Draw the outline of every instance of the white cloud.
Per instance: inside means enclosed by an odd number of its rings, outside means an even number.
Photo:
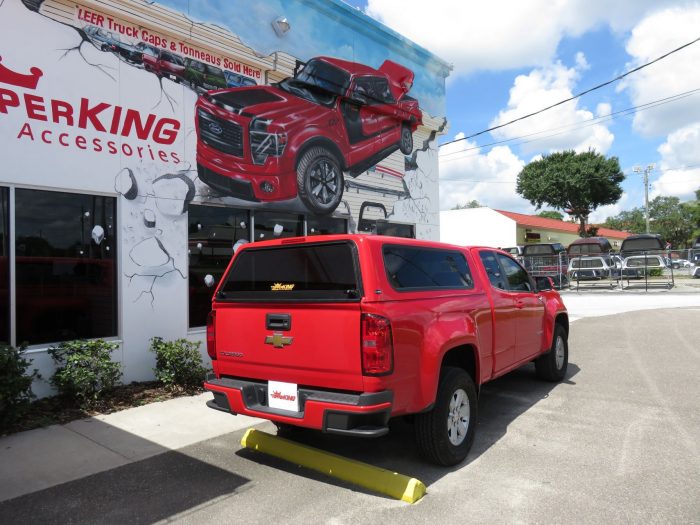
[[[592,148],[601,153],[606,153],[612,144],[614,136],[605,125],[590,121],[595,117],[592,112],[584,108],[579,108],[579,99],[558,106],[538,115],[491,132],[498,140],[507,140],[523,137],[522,150],[526,153],[541,151],[559,151],[565,149],[573,149],[579,152]],[[553,102],[570,98],[579,75],[580,67],[568,68],[558,62],[531,71],[528,75],[518,75],[511,90],[507,108],[501,110],[490,126],[500,125],[548,106]],[[608,104],[599,104],[596,110],[600,117],[600,112],[610,113],[612,107]],[[582,54],[576,61],[580,64],[588,64]]]
[[[592,212],[589,217],[589,223],[596,224],[603,223],[608,217],[612,217],[618,215],[622,211],[633,207],[629,205],[629,193],[624,192],[618,202],[614,204],[602,206]]]
[[[575,57],[576,67],[580,70],[582,71],[590,69],[590,65],[587,60],[584,53],[580,51],[576,53]]]
[[[695,198],[694,191],[700,188],[700,122],[698,122],[675,131],[667,137],[667,141],[658,148],[661,158],[659,165],[661,176],[652,182],[650,197],[663,196],[676,196],[683,200]]]
[[[665,53],[697,38],[700,25],[700,4],[688,7],[674,7],[657,12],[645,18],[635,26],[626,47],[627,51],[633,58],[630,68],[649,62]],[[638,105],[700,88],[700,41],[646,68],[627,77],[621,89],[627,89],[634,105]],[[647,136],[665,135],[683,126],[700,121],[700,94],[696,93],[681,100],[636,113],[633,121],[634,129]]]
[[[560,40],[565,36],[578,36],[605,23],[617,31],[628,30],[651,9],[658,9],[666,5],[677,5],[679,0],[571,0],[567,2],[554,2],[547,0],[514,1],[510,0],[469,1],[459,0],[433,0],[427,9],[424,2],[411,2],[403,0],[369,0],[366,13],[455,65],[454,77],[476,70],[498,70],[542,65],[553,61]]]
[[[529,202],[518,195],[515,190],[517,176],[526,163],[519,158],[506,146],[494,147],[484,155],[475,143],[465,140],[444,146],[440,151],[440,209],[449,209],[458,204],[464,204],[477,199],[481,204],[494,208],[526,213],[531,213],[534,209]],[[461,138],[465,135],[461,133],[454,138]]]

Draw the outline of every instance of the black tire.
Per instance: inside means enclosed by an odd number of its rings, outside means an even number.
[[[476,389],[472,378],[462,369],[451,367],[444,367],[441,373],[435,404],[430,412],[415,415],[415,426],[416,438],[419,450],[422,456],[429,461],[438,465],[449,466],[462,462],[466,457],[473,443],[478,412]],[[464,421],[464,411],[458,411],[463,406],[467,411],[467,422]],[[459,428],[464,428],[465,432],[459,432]],[[455,403],[460,406],[455,407]]]
[[[564,379],[568,364],[568,347],[567,334],[563,326],[556,324],[551,347],[549,351],[535,360],[536,372],[538,377],[543,380],[554,382],[558,382]]]
[[[410,126],[407,124],[402,124],[401,135],[399,145],[400,151],[405,155],[410,155],[413,150],[413,135]]]
[[[315,146],[307,150],[301,157],[297,166],[297,184],[299,197],[310,211],[319,215],[331,214],[337,207],[341,201],[344,188],[344,179],[341,166],[336,157],[322,146]]]

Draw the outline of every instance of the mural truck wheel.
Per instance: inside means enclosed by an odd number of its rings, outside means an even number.
[[[399,147],[401,152],[405,155],[411,154],[413,149],[413,138],[411,129],[409,125],[405,124],[402,127]]]
[[[330,214],[335,210],[341,201],[344,187],[343,173],[339,162],[333,154],[323,147],[317,146],[309,149],[302,155],[297,167],[297,184],[299,197],[311,212],[321,215]]]

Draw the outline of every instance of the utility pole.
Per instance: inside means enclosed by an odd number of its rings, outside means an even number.
[[[643,170],[641,166],[635,166],[633,169],[635,173],[644,173],[645,204],[645,211],[646,233],[650,232],[649,204],[648,194],[649,184],[648,180],[649,176],[649,173],[655,169],[655,164],[651,164],[647,165]]]

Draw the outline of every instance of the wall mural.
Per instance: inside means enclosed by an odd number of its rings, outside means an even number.
[[[58,0],[4,0],[0,2],[0,18],[12,20],[18,34],[29,26],[42,35],[42,44],[17,52],[10,27],[0,39],[0,139],[17,146],[16,154],[34,158],[36,177],[48,186],[60,185],[121,194],[121,227],[122,273],[128,281],[131,301],[153,305],[155,284],[166,286],[187,277],[186,216],[189,203],[213,203],[251,208],[347,218],[352,230],[365,230],[363,219],[384,218],[417,224],[421,238],[437,238],[437,155],[435,138],[445,127],[440,93],[430,93],[428,74],[389,58],[379,43],[364,51],[367,63],[349,59],[364,50],[329,42],[330,57],[301,37],[280,38],[264,23],[268,36],[248,34],[250,24],[241,23],[237,28],[221,27],[206,20],[216,10],[196,12],[199,22],[183,12],[210,4],[189,7],[177,0],[165,0],[160,4],[138,0],[125,0],[120,8],[90,0],[70,5]],[[252,5],[245,16],[274,20],[270,13],[300,8],[292,1]],[[57,167],[72,173],[52,182],[50,174]],[[234,30],[244,31],[257,49],[244,43]],[[237,2],[224,3],[220,9],[232,9]]]

